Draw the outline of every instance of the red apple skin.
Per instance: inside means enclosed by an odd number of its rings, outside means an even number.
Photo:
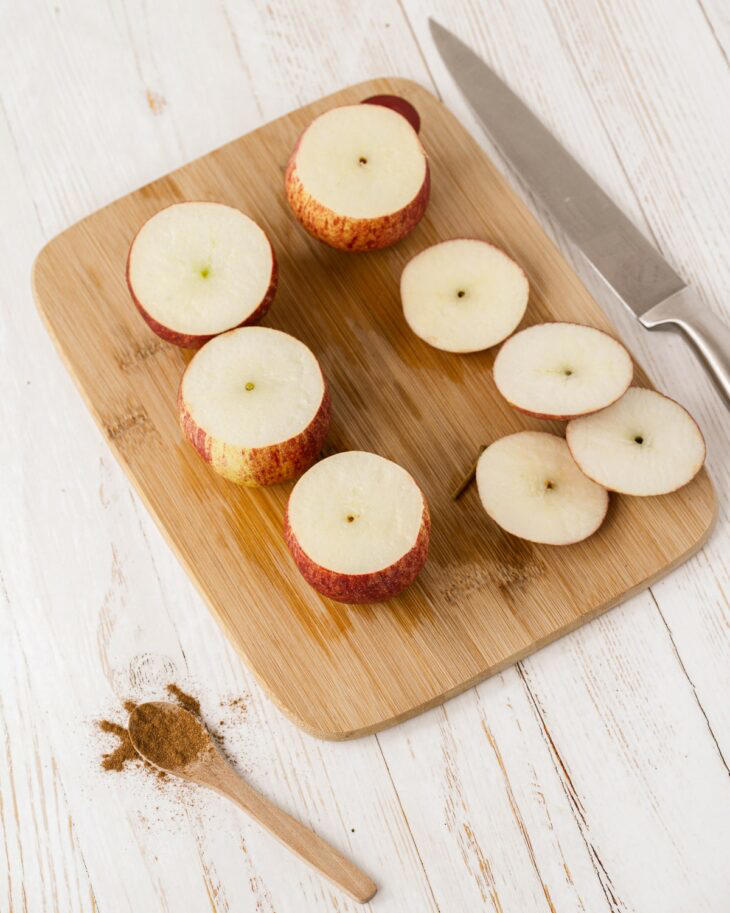
[[[505,398],[509,405],[517,411],[528,416],[542,420],[564,421],[568,422],[575,418],[583,417],[601,411],[616,402],[621,397],[619,396],[611,402],[594,410],[581,413],[575,413],[566,415],[542,413],[531,411],[519,406]],[[622,391],[621,396],[627,390],[629,385]]]
[[[155,334],[164,340],[179,347],[195,349],[199,348],[213,337],[229,330],[256,324],[266,315],[274,299],[277,290],[279,273],[278,264],[273,246],[267,236],[272,255],[272,270],[269,286],[261,302],[255,311],[239,324],[224,329],[217,333],[207,335],[191,334],[183,334],[156,321],[146,310],[135,294],[130,279],[130,265],[132,252],[138,231],[130,246],[126,262],[125,273],[127,286],[134,304],[142,317]]]
[[[384,94],[367,97],[360,103],[367,104],[373,104],[387,107],[403,116],[410,124],[417,134],[420,130],[420,116],[417,110],[411,103],[401,96]]]
[[[304,579],[321,594],[335,601],[352,604],[361,604],[381,602],[398,595],[416,579],[427,559],[431,525],[429,510],[424,497],[423,517],[420,530],[414,546],[394,564],[378,572],[356,575],[339,573],[319,566],[303,551],[289,524],[288,509],[285,520],[285,539],[291,554]]]
[[[592,414],[606,408],[619,400],[632,384],[633,377],[630,377],[624,389],[611,402],[607,403],[596,409],[580,413],[560,414],[542,413],[528,410],[514,403],[505,396],[496,384],[498,391],[508,403],[515,410],[532,417],[543,420],[568,421],[572,419]],[[517,329],[514,334],[506,339],[501,345],[492,367],[492,373],[494,379],[494,371],[497,361],[502,350],[519,331]],[[572,323],[576,326],[590,326],[572,321],[561,321],[561,323]],[[601,332],[613,339],[625,348],[619,340],[602,330]],[[544,324],[536,324],[533,326],[539,326]]]
[[[186,407],[182,394],[182,378],[178,390],[178,403],[179,421],[183,434],[202,459],[221,475],[234,483],[248,487],[268,486],[294,479],[310,468],[320,454],[328,432],[331,418],[331,400],[326,380],[322,401],[317,412],[307,428],[289,440],[265,447],[243,449],[215,441],[203,428],[199,427]]]
[[[353,252],[381,249],[395,244],[414,229],[425,213],[430,195],[430,169],[427,161],[424,180],[419,191],[412,200],[397,212],[374,218],[352,218],[339,215],[312,197],[304,188],[297,174],[296,158],[301,140],[301,136],[290,157],[285,174],[285,191],[290,206],[296,218],[310,235],[336,249]]]

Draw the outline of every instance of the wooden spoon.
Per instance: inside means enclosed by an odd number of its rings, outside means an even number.
[[[136,751],[152,765],[181,778],[208,787],[232,800],[298,856],[361,904],[370,900],[376,892],[377,886],[369,877],[312,831],[280,809],[251,787],[232,767],[215,746],[206,727],[191,713],[178,705],[167,702],[147,702],[136,706],[130,714],[128,725],[129,736]]]

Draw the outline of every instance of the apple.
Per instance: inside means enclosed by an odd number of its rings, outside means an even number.
[[[411,103],[401,96],[386,94],[382,94],[368,97],[361,102],[363,104],[373,104],[385,106],[395,111],[403,116],[411,125],[417,134],[420,130],[420,116],[417,110]]]
[[[265,315],[275,295],[278,271],[274,252],[266,233],[253,220],[235,208],[214,202],[183,202],[166,207],[146,221],[133,240],[128,255],[126,270],[127,283],[134,303],[151,329],[165,340],[183,347],[197,348],[214,336],[239,326],[256,323]]]
[[[646,496],[669,493],[688,483],[702,467],[706,452],[704,438],[696,422],[684,407],[668,397],[655,391],[633,386],[614,404],[595,414],[572,420],[566,428],[566,440],[575,460],[585,474],[609,489],[629,495]]]
[[[513,332],[523,317],[527,305],[529,286],[523,270],[501,250],[486,242],[474,239],[455,239],[442,242],[422,251],[409,261],[401,276],[400,288],[404,317],[415,334],[432,346],[450,352],[464,353],[482,350],[499,343]]]
[[[179,419],[184,435],[204,460],[217,472],[231,481],[248,486],[272,485],[293,478],[309,468],[321,451],[330,423],[330,401],[327,385],[316,357],[304,343],[281,331],[263,327],[242,327],[214,337],[193,356],[182,377],[178,394]]]
[[[556,322],[539,324],[520,331],[505,342],[497,354],[493,368],[494,381],[500,393],[513,407],[532,416],[549,419],[567,419],[597,411],[611,404],[624,394],[632,380],[633,366],[630,354],[623,345],[603,331],[581,324]]]
[[[567,545],[581,541],[595,532],[604,520],[608,507],[608,491],[583,474],[574,460],[564,439],[545,432],[525,431],[512,434],[495,441],[482,454],[477,464],[476,477],[479,495],[485,511],[504,531],[533,542],[552,545]]]
[[[417,225],[426,210],[430,186],[428,161],[417,134],[407,119],[384,105],[367,103],[334,108],[317,117],[302,134],[290,158],[285,175],[285,189],[289,204],[296,218],[310,234],[333,247],[349,251],[361,251],[383,248],[398,242]]]
[[[397,464],[376,454],[362,451],[345,451],[333,455],[317,463],[298,480],[290,494],[285,521],[285,538],[294,560],[307,582],[323,595],[338,601],[350,603],[379,602],[395,596],[414,581],[427,558],[430,530],[429,509],[422,491],[407,471]]]

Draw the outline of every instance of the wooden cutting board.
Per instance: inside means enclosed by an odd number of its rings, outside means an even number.
[[[351,87],[287,115],[142,188],[76,224],[49,243],[37,258],[33,279],[36,300],[50,332],[107,440],[220,624],[274,701],[298,724],[316,736],[340,740],[378,730],[445,700],[592,618],[668,572],[700,547],[708,535],[716,512],[712,487],[705,471],[674,495],[647,499],[612,496],[608,517],[598,533],[583,543],[563,548],[532,545],[502,532],[482,511],[474,485],[455,503],[449,496],[483,444],[525,427],[562,432],[562,425],[530,419],[511,409],[497,393],[490,374],[495,351],[462,356],[435,351],[413,335],[403,321],[398,291],[401,268],[415,253],[440,240],[460,236],[482,237],[501,246],[525,268],[532,289],[524,325],[547,320],[573,320],[612,330],[601,311],[543,231],[454,116],[421,86],[403,79],[379,79]],[[266,490],[241,489],[213,474],[183,440],[177,424],[176,391],[189,355],[155,337],[132,307],[123,270],[130,241],[142,222],[165,204],[188,199],[215,200],[238,206],[266,228],[280,263],[280,290],[265,323],[301,337],[318,355],[331,385],[334,414],[327,450],[367,449],[399,462],[415,476],[429,499],[433,525],[429,562],[414,586],[389,604],[347,606],[319,597],[300,577],[285,547],[281,529],[289,484]],[[400,93],[416,105],[422,117],[421,135],[432,166],[432,197],[425,219],[405,241],[383,252],[344,255],[311,239],[291,217],[283,192],[283,171],[296,138],[314,116],[335,105],[355,102],[376,93]],[[648,383],[638,368],[637,383]]]

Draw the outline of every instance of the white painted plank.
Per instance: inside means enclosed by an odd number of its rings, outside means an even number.
[[[31,692],[27,653],[17,635],[5,590],[0,593],[0,667],[3,687],[0,696],[0,909],[79,913],[89,909],[95,901],[92,885],[76,837],[76,828],[45,730],[43,716],[39,715]]]
[[[597,913],[610,910],[594,865],[523,683],[516,669],[511,669],[443,706],[378,736],[388,762],[441,909],[559,911],[587,910]]]
[[[708,26],[730,67],[730,7],[722,0],[698,0],[700,10],[707,20]]]
[[[730,902],[726,852],[730,841],[730,780],[697,706],[696,696],[681,672],[646,593],[443,707],[378,736],[441,908],[511,910],[618,910],[723,913]]]
[[[697,697],[688,681],[678,687],[677,660],[661,641],[667,636],[657,625],[643,595],[521,664],[525,680],[550,739],[584,832],[606,874],[606,883],[618,909],[681,911],[690,909],[723,913],[730,903],[727,852],[730,841],[730,779],[702,715],[697,713]]]

